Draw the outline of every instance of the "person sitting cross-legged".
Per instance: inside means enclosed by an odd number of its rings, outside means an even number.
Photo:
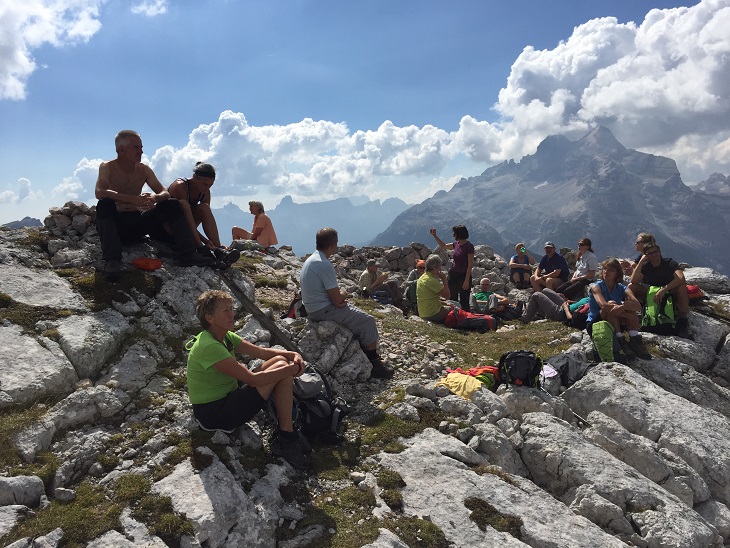
[[[232,297],[222,290],[207,290],[196,299],[195,310],[203,331],[185,345],[189,353],[187,363],[187,376],[188,392],[194,416],[201,428],[208,431],[219,430],[230,433],[236,428],[249,421],[267,405],[267,401],[272,395],[278,418],[278,434],[271,443],[272,452],[296,468],[305,469],[310,465],[303,452],[303,447],[310,448],[295,430],[292,417],[293,399],[293,379],[303,374],[305,365],[301,355],[295,352],[255,346],[232,331],[234,327],[234,317]],[[236,359],[236,354],[243,354],[266,361],[253,371]]]
[[[622,282],[623,278],[623,269],[618,259],[610,258],[603,262],[600,280],[591,287],[589,298],[589,310],[586,328],[590,335],[592,331],[592,324],[600,320],[608,321],[613,327],[616,338],[623,353],[628,356],[630,352],[643,359],[651,359],[651,355],[645,348],[639,331],[640,327],[638,313],[641,309],[641,305],[634,295],[631,289],[626,287]],[[623,333],[624,328],[628,332],[629,340],[627,343]]]
[[[410,311],[418,315],[417,300],[417,280],[425,273],[425,260],[420,259],[416,261],[416,267],[410,271],[406,279],[403,283],[401,290],[407,305]]]
[[[518,319],[522,316],[523,304],[521,301],[515,306],[511,304],[508,297],[496,294],[491,289],[491,280],[485,277],[480,280],[480,285],[474,289],[470,298],[471,307],[474,312],[482,314],[488,314],[499,317],[501,319],[507,321]]]

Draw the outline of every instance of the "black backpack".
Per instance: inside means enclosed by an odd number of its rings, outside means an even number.
[[[534,352],[522,350],[505,353],[501,356],[499,362],[499,366],[501,379],[503,383],[532,387],[539,387],[539,377],[542,367],[542,362],[540,358],[536,356]]]
[[[294,404],[297,411],[297,420],[302,433],[308,437],[316,437],[325,441],[335,443],[342,441],[342,436],[340,432],[342,421],[349,412],[349,406],[343,398],[333,396],[331,388],[325,377],[313,365],[307,365],[303,374],[299,377],[295,377],[293,383]]]

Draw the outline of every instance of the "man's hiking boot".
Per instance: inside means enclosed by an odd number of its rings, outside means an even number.
[[[107,280],[111,282],[115,282],[119,280],[121,276],[122,266],[122,261],[119,259],[111,259],[105,261],[104,269],[104,273]]]
[[[297,438],[293,439],[285,439],[279,434],[270,444],[271,451],[274,455],[282,458],[295,468],[301,470],[305,470],[311,467],[309,460],[305,457],[301,446]]]
[[[237,262],[241,255],[240,251],[237,249],[226,249],[222,247],[217,247],[213,252],[216,258],[220,263],[222,270]]]
[[[374,378],[387,379],[393,377],[394,373],[393,368],[387,366],[380,360],[382,359],[376,357],[374,360],[371,360],[372,368],[370,378]]]
[[[686,317],[681,317],[677,319],[676,328],[677,326],[677,336],[687,339],[693,339],[689,333],[689,329],[688,320]]]
[[[184,267],[193,266],[212,266],[216,259],[212,253],[204,254],[199,252],[199,250],[194,250],[180,255],[177,259],[179,265]]]
[[[630,337],[628,345],[633,352],[638,358],[646,360],[652,360],[652,355],[648,352],[643,343],[642,335],[636,335]]]

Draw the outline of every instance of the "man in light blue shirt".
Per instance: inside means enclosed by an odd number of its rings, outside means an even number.
[[[347,293],[339,288],[334,267],[328,259],[338,251],[338,235],[334,228],[323,228],[316,233],[316,250],[305,262],[302,268],[300,281],[302,302],[307,312],[307,319],[314,321],[333,321],[347,327],[359,342],[364,352],[372,364],[371,378],[390,378],[393,374],[392,368],[385,366],[377,354],[378,332],[374,317],[347,303]]]

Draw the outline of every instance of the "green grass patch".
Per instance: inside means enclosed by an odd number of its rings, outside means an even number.
[[[194,531],[192,524],[182,515],[174,511],[170,497],[154,495],[144,495],[132,512],[132,516],[146,525],[151,533],[158,536],[169,546],[179,546],[181,537],[185,535],[192,535]]]
[[[402,510],[404,503],[402,494],[398,490],[394,489],[384,489],[380,495],[383,500],[388,506],[391,510],[396,511]]]
[[[55,270],[58,275],[67,279],[71,285],[87,301],[92,311],[99,311],[109,307],[113,301],[124,303],[129,302],[133,288],[148,297],[153,298],[160,292],[163,282],[161,277],[150,272],[134,268],[124,269],[120,280],[115,283],[108,282],[103,273],[97,271],[91,267],[82,267],[80,268],[67,268]]]
[[[513,486],[517,486],[517,484],[509,474],[503,471],[500,467],[492,465],[479,465],[472,468],[474,472],[480,475],[489,474],[495,475],[505,482]]]
[[[326,493],[314,499],[313,504],[306,516],[297,523],[297,529],[301,530],[310,525],[321,524],[328,528],[333,528],[337,531],[332,537],[319,539],[317,546],[337,548],[348,548],[373,542],[378,536],[379,521],[372,518],[372,512],[376,503],[375,496],[369,490],[363,491],[354,486],[349,486],[334,492]],[[358,525],[359,520],[364,520],[362,524]]]
[[[0,293],[0,321],[6,320],[20,326],[25,334],[36,335],[35,326],[40,321],[50,320],[54,321],[74,314],[71,310],[59,309],[43,306],[32,306],[14,301],[8,294]],[[56,338],[59,334],[56,330]]]
[[[45,228],[38,227],[28,228],[22,231],[22,236],[15,241],[21,247],[25,247],[29,248],[33,247],[37,247],[46,252],[48,248],[48,243],[50,240],[50,233]]]
[[[97,456],[96,460],[101,466],[104,472],[108,473],[115,469],[120,463],[121,459],[117,456],[113,454],[109,453],[101,453]]]
[[[379,414],[371,419],[366,425],[362,426],[361,441],[362,445],[368,448],[363,450],[364,457],[383,451],[393,453],[401,452],[406,447],[397,439],[411,437],[428,427],[437,428],[440,422],[447,417],[439,410],[432,410],[418,409],[420,422],[413,422],[404,420],[385,413]]]
[[[20,465],[22,460],[14,444],[13,439],[18,433],[31,425],[43,417],[48,412],[48,406],[41,404],[37,404],[29,408],[23,409],[18,406],[0,410],[0,461],[3,467]]]
[[[57,470],[61,463],[60,459],[54,454],[48,451],[42,451],[37,454],[33,463],[27,464],[22,464],[11,468],[10,473],[13,477],[22,475],[31,476],[39,476],[48,490]]]
[[[505,532],[520,540],[521,536],[522,519],[518,517],[503,514],[485,500],[475,497],[471,497],[464,500],[465,507],[471,511],[470,519],[476,523],[480,530],[485,531],[487,526],[490,526],[496,530],[501,532]]]
[[[235,268],[247,275],[250,276],[256,275],[258,271],[258,265],[263,264],[263,258],[260,256],[250,256],[242,254],[238,261],[232,265],[232,268]]]
[[[261,308],[269,308],[276,312],[277,311],[283,311],[288,309],[288,305],[276,300],[263,297],[257,299]]]
[[[544,360],[571,347],[567,337],[575,330],[557,322],[550,321],[517,326],[516,330],[480,334],[476,332],[458,330],[425,322],[413,322],[388,316],[383,321],[385,328],[393,333],[398,340],[412,340],[418,337],[425,337],[451,349],[459,360],[459,366],[465,369],[479,365],[489,365],[498,360],[503,353],[516,350],[532,350]],[[557,340],[558,344],[547,344]]]
[[[351,470],[358,465],[360,457],[360,450],[359,445],[349,442],[344,442],[340,445],[333,445],[315,442],[313,445],[314,449],[313,458],[313,472],[320,479],[336,481],[348,478]]]
[[[117,478],[114,484],[113,489],[116,499],[126,501],[139,500],[149,492],[151,487],[151,482],[149,478],[140,474],[126,474]]]
[[[395,471],[385,468],[381,468],[377,473],[377,484],[384,489],[398,489],[406,486],[405,482],[400,475],[400,474]]]
[[[264,287],[277,288],[284,289],[288,287],[289,280],[288,277],[283,276],[274,278],[259,274],[253,275],[253,280],[256,287]]]
[[[393,532],[407,545],[411,548],[448,548],[454,546],[446,538],[442,530],[432,522],[414,517],[400,516],[398,517],[388,517],[381,524],[381,526]]]
[[[84,481],[76,489],[76,499],[66,503],[54,501],[46,508],[37,510],[35,515],[18,524],[2,542],[11,543],[23,537],[36,537],[44,535],[59,527],[64,531],[63,546],[67,548],[80,548],[91,540],[112,529],[120,528],[119,517],[122,510],[122,506],[111,501],[106,497],[103,489]]]

